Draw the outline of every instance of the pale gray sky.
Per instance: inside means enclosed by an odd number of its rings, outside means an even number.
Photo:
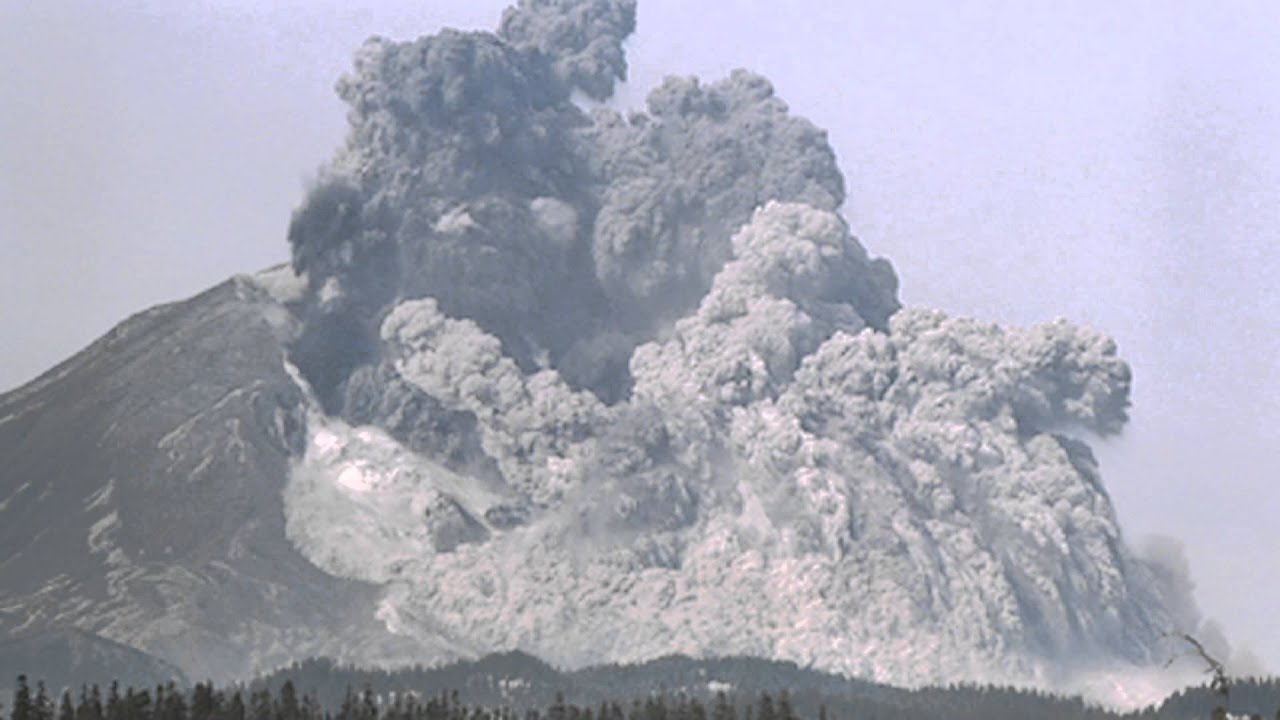
[[[1156,531],[1185,541],[1204,610],[1280,671],[1280,331],[1280,5],[1273,2],[894,0],[687,3],[674,0],[640,0],[639,32],[629,46],[634,75],[621,100],[635,104],[665,73],[696,74],[712,80],[741,65],[768,75],[793,110],[828,129],[849,183],[848,218],[865,246],[895,262],[905,302],[1003,322],[1028,323],[1063,316],[1113,334],[1135,371],[1133,420],[1123,436],[1098,448],[1106,481],[1131,540]],[[0,10],[0,390],[23,383],[145,306],[188,296],[230,275],[285,260],[285,228],[307,178],[342,139],[345,111],[330,89],[364,36],[413,37],[446,26],[492,28],[504,0],[219,2],[10,0]]]

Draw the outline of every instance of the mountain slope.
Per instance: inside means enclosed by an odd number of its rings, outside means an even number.
[[[138,647],[177,664],[194,677],[229,677],[253,665],[283,662],[305,647],[342,654],[341,635],[323,629],[348,625],[370,632],[370,622],[358,623],[363,602],[371,602],[374,591],[321,573],[282,540],[284,519],[280,497],[290,458],[305,437],[305,397],[285,368],[283,343],[292,322],[287,311],[251,280],[240,278],[223,283],[193,299],[144,311],[33,383],[0,398],[0,629],[15,634],[65,626],[78,627]]]
[[[82,685],[95,683],[104,689],[117,680],[122,686],[149,687],[173,682],[181,686],[188,682],[179,668],[130,647],[113,642],[80,630],[61,630],[44,634],[0,640],[0,687],[10,691],[18,675],[26,675],[32,683],[43,681],[54,694],[61,688],[77,688]]]

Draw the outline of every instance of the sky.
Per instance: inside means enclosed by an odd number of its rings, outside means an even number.
[[[614,102],[633,107],[667,73],[716,79],[739,66],[767,75],[792,110],[828,130],[848,182],[846,217],[864,245],[895,263],[905,303],[1021,326],[1062,316],[1111,334],[1135,372],[1132,421],[1121,436],[1093,444],[1129,542],[1160,533],[1184,542],[1203,610],[1276,672],[1280,667],[1280,321],[1280,22],[1280,3],[1239,1],[888,0],[694,3],[640,0],[639,30],[628,46],[633,75]],[[189,296],[230,276],[287,260],[285,229],[309,179],[343,139],[346,112],[331,87],[369,34],[408,39],[446,26],[491,29],[506,3],[501,0],[367,1],[8,0],[0,5],[0,388],[14,388],[67,357],[135,311]]]

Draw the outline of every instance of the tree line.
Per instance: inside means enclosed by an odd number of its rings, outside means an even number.
[[[460,702],[458,691],[447,691],[426,699],[413,692],[390,693],[390,698],[374,692],[368,685],[359,693],[348,687],[340,707],[326,710],[312,693],[299,694],[292,681],[286,680],[277,694],[264,687],[251,690],[237,687],[219,691],[210,683],[196,683],[189,692],[170,683],[150,690],[121,689],[114,681],[104,694],[97,684],[81,687],[76,696],[67,688],[55,703],[41,680],[33,690],[24,674],[17,679],[9,720],[802,720],[793,709],[788,693],[761,693],[755,701],[742,706],[721,691],[710,704],[684,694],[669,696],[657,694],[628,702],[604,701],[590,707],[568,702],[558,693],[554,702],[542,709],[528,709],[522,714],[508,706],[494,707]],[[825,708],[819,714],[819,720],[828,720]]]
[[[25,676],[19,676],[7,720],[829,720],[1026,720],[1218,720],[1224,716],[1210,688],[1196,688],[1174,694],[1159,706],[1124,714],[1048,693],[990,686],[954,686],[908,690],[894,689],[887,694],[836,696],[816,692],[813,687],[796,686],[795,692],[731,691],[699,696],[685,692],[643,694],[637,699],[576,699],[572,702],[558,692],[539,701],[463,700],[456,689],[433,693],[378,688],[366,683],[359,692],[348,686],[327,705],[314,690],[300,694],[293,679],[216,688],[212,683],[198,683],[188,689],[169,683],[139,690],[112,682],[104,692],[95,684],[51,694],[41,680],[32,687]],[[1280,679],[1239,680],[1233,693],[1232,718],[1280,720],[1280,709],[1262,715],[1257,708],[1280,708]]]

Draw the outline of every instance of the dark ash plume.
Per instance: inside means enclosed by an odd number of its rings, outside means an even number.
[[[622,42],[634,32],[636,23],[636,0],[520,0],[519,6],[505,10],[498,32],[499,36],[517,48],[538,52],[550,58],[556,75],[566,85],[579,89],[596,100],[605,100],[613,94],[614,84],[627,79],[627,65]]]
[[[584,115],[569,98],[572,83],[600,96],[626,74],[620,44],[634,28],[634,3],[616,1],[533,0],[507,11],[499,34],[449,31],[403,44],[373,38],[358,52],[354,68],[337,86],[348,106],[352,132],[295,215],[289,232],[295,270],[308,278],[313,301],[295,359],[331,409],[340,410],[341,387],[359,366],[378,363],[377,324],[395,301],[431,296],[448,316],[471,319],[497,337],[520,368],[557,367],[573,387],[589,388],[610,403],[626,395],[630,351],[696,305],[731,254],[729,239],[757,207],[770,200],[798,201],[832,211],[844,201],[843,181],[824,132],[790,113],[765,79],[743,71],[706,87],[693,79],[670,79],[648,97],[648,113]],[[896,304],[896,280],[887,262],[863,259],[864,268],[847,278],[848,289],[870,325],[883,329]],[[311,336],[334,336],[342,329],[338,345]]]

